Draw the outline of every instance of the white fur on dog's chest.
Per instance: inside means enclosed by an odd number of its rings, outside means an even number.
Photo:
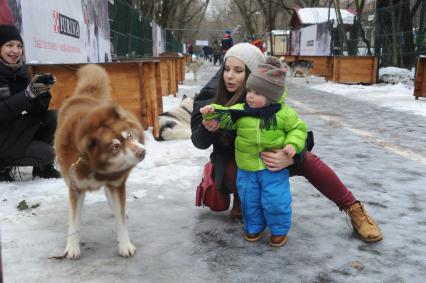
[[[118,180],[99,180],[95,177],[95,173],[91,172],[87,176],[82,178],[78,178],[75,174],[75,172],[71,172],[70,177],[71,175],[71,184],[75,186],[77,190],[83,190],[90,191],[99,190],[102,186],[107,185],[109,185],[113,187],[117,187],[121,185],[123,181],[122,177],[117,179]]]
[[[101,188],[101,186],[105,185],[105,183],[104,181],[100,181],[95,178],[94,173],[90,173],[89,175],[81,179],[79,179],[76,177],[74,178],[74,182],[77,188],[81,190],[87,190],[91,191],[93,190],[97,190]]]

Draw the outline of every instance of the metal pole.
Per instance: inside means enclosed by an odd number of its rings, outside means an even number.
[[[328,6],[328,16],[327,18],[328,30],[330,34],[330,47],[329,56],[332,56],[334,54],[333,50],[334,46],[333,27],[334,23],[332,20],[330,23],[330,12],[331,8],[332,0],[330,0]]]
[[[274,54],[273,43],[272,26],[272,10],[271,5],[272,7],[272,1],[269,1],[269,26],[270,38],[271,54],[272,55]]]

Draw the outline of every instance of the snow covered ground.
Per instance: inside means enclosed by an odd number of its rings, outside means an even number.
[[[267,245],[267,237],[254,244],[243,241],[241,223],[229,219],[228,212],[212,213],[208,208],[194,207],[195,189],[200,179],[203,164],[208,160],[210,150],[198,150],[187,140],[160,142],[154,141],[149,128],[146,132],[147,158],[132,171],[128,183],[128,223],[130,236],[137,249],[136,255],[128,260],[117,256],[114,221],[102,191],[88,194],[84,207],[81,231],[82,247],[82,258],[78,261],[50,259],[61,254],[65,245],[68,216],[67,190],[63,180],[30,179],[31,168],[21,168],[22,180],[11,183],[0,183],[0,201],[1,241],[4,281],[8,282],[408,282],[423,282],[426,277],[426,180],[424,170],[426,163],[426,100],[414,100],[413,89],[401,84],[366,86],[325,83],[321,78],[313,78],[308,86],[296,77],[290,85],[288,103],[295,108],[315,133],[315,153],[332,166],[358,199],[365,201],[368,210],[380,225],[384,234],[384,241],[374,244],[365,244],[354,235],[347,217],[301,177],[292,178],[293,208],[293,224],[286,247],[276,249]],[[194,95],[218,69],[206,62],[196,83],[190,73],[179,87],[179,97],[164,97],[164,111],[176,106],[183,94]],[[35,208],[20,211],[16,207],[22,199]]]

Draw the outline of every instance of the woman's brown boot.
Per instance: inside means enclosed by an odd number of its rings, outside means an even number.
[[[361,202],[357,201],[347,209],[344,210],[349,216],[351,218],[351,222],[354,229],[359,236],[363,241],[371,243],[379,241],[383,239],[383,235],[378,225],[374,221],[368,214]]]
[[[242,218],[241,207],[240,200],[238,194],[239,193],[234,193],[233,196],[233,203],[232,208],[230,214],[231,218],[232,218],[235,220],[241,220]]]

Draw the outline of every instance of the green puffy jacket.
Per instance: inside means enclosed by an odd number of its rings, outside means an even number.
[[[220,125],[221,129],[237,130],[237,136],[235,141],[236,161],[239,168],[249,171],[258,171],[266,168],[260,157],[260,152],[275,149],[282,149],[285,145],[292,144],[296,149],[297,153],[301,153],[304,148],[307,135],[307,126],[305,122],[299,118],[297,112],[286,104],[281,103],[281,109],[276,113],[277,129],[262,129],[260,126],[260,118],[251,116],[245,116],[240,118],[233,124],[230,115],[218,115],[214,113],[205,115],[205,119],[214,119],[220,117]],[[232,109],[243,110],[245,103],[239,103],[230,107],[226,107],[216,104],[210,104],[216,109],[225,110]]]

